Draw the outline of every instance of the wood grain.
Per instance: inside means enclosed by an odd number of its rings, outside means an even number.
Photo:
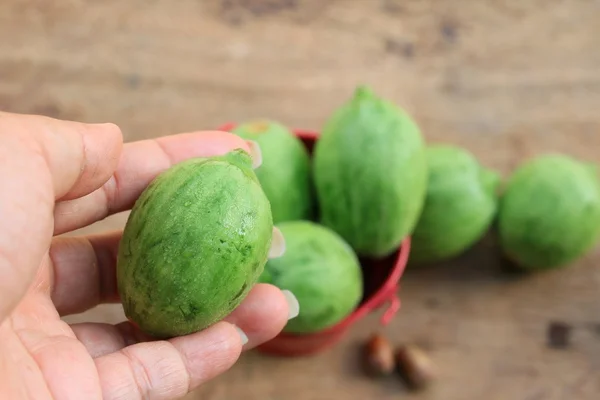
[[[319,129],[331,111],[347,98],[358,83],[367,83],[414,114],[429,140],[459,144],[473,151],[486,165],[507,173],[526,157],[548,151],[560,151],[600,163],[600,2],[579,0],[386,1],[372,0],[276,0],[84,1],[3,0],[0,4],[0,109],[86,121],[119,123],[128,141],[218,126],[224,122],[266,115],[296,127]],[[568,269],[530,277],[517,277],[503,273],[491,238],[459,259],[438,267],[406,273],[401,292],[404,308],[385,332],[398,343],[411,340],[425,344],[441,370],[441,379],[429,392],[410,398],[456,400],[544,400],[595,399],[600,391],[600,270],[598,249]],[[356,327],[339,346],[318,357],[288,361],[247,353],[233,369],[188,398],[222,400],[237,399],[393,399],[407,393],[398,381],[374,382],[360,375],[356,368],[357,342],[375,330],[377,318],[373,315]],[[572,350],[547,350],[545,327],[553,319],[565,320],[575,325]],[[103,307],[72,319],[119,320],[123,316],[113,307]],[[120,227],[127,215],[119,215],[77,233]]]

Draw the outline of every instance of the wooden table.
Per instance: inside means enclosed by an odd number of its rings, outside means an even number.
[[[527,156],[557,150],[600,163],[600,3],[596,1],[437,1],[322,0],[208,1],[84,1],[5,0],[0,3],[0,109],[88,121],[111,121],[120,125],[128,141],[191,130],[216,127],[223,122],[267,115],[295,127],[319,129],[331,111],[348,97],[357,83],[367,83],[382,95],[398,102],[416,117],[429,141],[444,141],[468,147],[487,165],[507,173]],[[440,380],[428,392],[410,397],[417,399],[515,400],[596,399],[600,389],[600,251],[593,252],[568,269],[524,278],[503,274],[491,240],[487,240],[457,261],[431,269],[408,272],[402,282],[403,309],[385,332],[396,342],[422,342],[440,370]],[[253,353],[245,354],[235,368],[188,397],[208,400],[253,399],[381,399],[410,398],[397,379],[377,384],[356,371],[356,344],[376,328],[377,314],[360,323],[338,347],[314,358],[291,360],[272,359]],[[574,324],[573,346],[568,350],[549,350],[546,345],[547,322],[556,319]],[[121,320],[119,308],[102,307],[69,320]],[[120,227],[127,215],[117,215],[80,232]]]

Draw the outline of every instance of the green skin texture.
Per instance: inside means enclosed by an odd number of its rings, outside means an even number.
[[[258,279],[266,263],[271,242],[273,223],[269,204],[252,169],[250,156],[242,150],[235,150],[223,156],[191,159],[175,165],[157,177],[139,197],[128,219],[118,253],[117,274],[118,289],[127,317],[138,325],[141,330],[157,338],[165,338],[184,335],[201,330],[222,319],[241,303]]]
[[[258,120],[244,123],[237,126],[232,132],[243,138],[256,141],[261,149],[263,160],[262,164],[255,172],[271,204],[274,224],[291,220],[311,219],[313,215],[313,196],[309,155],[302,142],[291,131],[281,124],[271,120]]]
[[[413,229],[423,206],[427,181],[427,168],[424,141],[418,127],[407,114],[390,102],[380,99],[366,87],[358,87],[353,97],[336,111],[326,124],[315,146],[313,157],[313,173],[317,197],[321,213],[321,223],[337,232],[362,256],[383,257],[393,252]]]
[[[363,293],[362,274],[358,258],[349,245],[338,235],[329,229],[311,221],[290,221],[278,225],[286,241],[286,252],[282,257],[268,260],[260,281],[273,284],[283,290],[287,289],[293,292],[297,298],[300,306],[300,314],[288,322],[284,329],[284,332],[302,334],[316,332],[331,327],[352,313],[361,300]]]
[[[429,176],[425,203],[417,224],[411,236],[411,248],[410,261],[416,263],[433,262],[457,256],[480,240],[490,227],[496,214],[498,206],[497,192],[500,182],[499,174],[480,166],[476,158],[467,151],[453,146],[437,145],[426,148]]]
[[[558,154],[547,154],[533,159],[521,165],[513,174],[507,184],[501,199],[498,217],[498,227],[500,243],[506,256],[525,270],[542,270],[562,267],[587,253],[600,240],[600,181],[593,167],[567,156]]]

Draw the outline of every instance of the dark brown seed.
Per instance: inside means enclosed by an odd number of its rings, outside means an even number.
[[[422,390],[429,386],[431,382],[435,379],[436,373],[434,365],[428,356],[418,347],[414,345],[404,345],[397,350],[395,356],[398,371],[410,389],[417,390]]]
[[[548,346],[552,348],[559,349],[564,349],[569,347],[571,334],[572,326],[567,323],[559,321],[553,321],[548,324],[547,334]]]
[[[387,339],[382,334],[374,334],[366,341],[363,351],[363,356],[364,366],[368,374],[374,376],[382,376],[391,374],[394,370],[395,364],[393,348]]]

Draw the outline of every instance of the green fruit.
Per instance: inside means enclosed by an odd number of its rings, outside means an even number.
[[[338,235],[329,229],[310,221],[291,221],[277,225],[285,238],[286,250],[282,257],[268,260],[261,281],[273,284],[283,290],[289,290],[297,297],[300,307],[299,316],[287,322],[284,331],[294,333],[308,333],[320,331],[334,325],[352,313],[361,300],[363,291],[361,268],[357,257],[349,245]]]
[[[498,227],[501,246],[508,258],[524,269],[551,269],[566,265],[589,251],[598,241],[600,234],[600,180],[592,167],[565,155],[550,154],[537,157],[521,165],[514,173],[508,182],[501,200],[498,216]]]
[[[416,223],[424,201],[427,179],[427,170],[424,141],[418,127],[408,115],[393,104],[376,96],[372,91],[364,87],[358,87],[352,99],[337,110],[326,124],[315,146],[313,171],[316,191],[321,213],[321,223],[339,233],[360,255],[379,257],[385,256],[396,250],[404,238],[410,234]]]
[[[467,151],[453,146],[439,145],[427,147],[427,155],[429,176],[425,203],[417,224],[411,236],[411,262],[431,262],[453,257],[461,253],[478,241],[487,231],[492,223],[497,210],[498,200],[497,191],[500,181],[499,174],[480,166],[476,158]]]
[[[271,204],[274,224],[290,220],[312,219],[313,209],[312,186],[310,168],[310,158],[306,149],[301,141],[286,127],[276,122],[267,120],[258,120],[244,123],[236,127],[232,132],[244,138],[256,141],[260,146],[263,159],[261,165],[255,172]]]
[[[156,337],[170,337],[184,335],[203,329],[220,320],[238,306],[259,278],[266,262],[271,242],[273,224],[269,204],[252,169],[250,156],[241,150],[236,150],[223,156],[191,159],[175,165],[154,179],[137,201],[127,221],[118,253],[117,276],[119,292],[127,317],[147,333]]]

